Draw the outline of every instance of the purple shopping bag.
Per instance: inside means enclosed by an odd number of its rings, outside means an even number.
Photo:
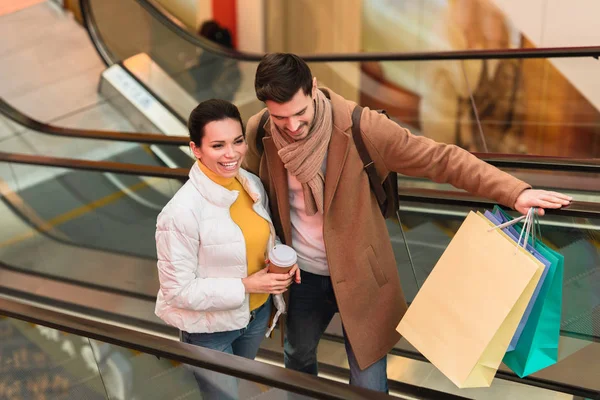
[[[544,269],[541,277],[537,285],[514,335],[508,347],[507,352],[514,350],[526,324],[541,289],[551,263],[547,260],[527,242],[526,250],[544,265]],[[504,222],[508,222],[508,220],[491,212],[486,209],[484,216],[494,224],[499,225]],[[512,226],[508,226],[501,230],[516,243],[519,239],[520,236]]]

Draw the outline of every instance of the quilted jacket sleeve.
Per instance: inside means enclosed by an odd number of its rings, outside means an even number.
[[[176,208],[160,214],[157,222],[156,239],[160,288],[167,304],[180,308],[199,311],[222,311],[236,309],[242,306],[245,298],[245,288],[240,278],[201,278],[197,276],[198,268],[198,252],[200,243],[199,230],[192,211],[180,208]]]

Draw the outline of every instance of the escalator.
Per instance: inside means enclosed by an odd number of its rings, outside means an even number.
[[[18,163],[5,157],[0,165],[1,179],[6,183],[2,190],[2,221],[11,227],[0,232],[1,291],[32,301],[46,302],[56,307],[74,308],[75,312],[97,315],[126,324],[172,336],[174,332],[157,320],[152,311],[157,288],[153,234],[156,215],[180,186],[185,173],[173,170],[171,175],[153,176],[149,170],[128,166],[134,173],[82,164],[77,167],[51,167],[55,160],[37,164]],[[597,248],[598,213],[584,211],[549,216],[544,221],[544,237],[572,263],[573,268],[565,270],[565,308],[563,312],[563,338],[565,343],[559,364],[525,380],[520,380],[505,370],[498,375],[502,378],[593,399],[600,389],[594,379],[598,372],[592,361],[598,359],[600,277]],[[431,191],[449,188],[418,180],[407,180],[401,183],[403,190],[403,221],[407,228],[408,241],[417,267],[417,281],[422,283],[456,230],[468,209],[482,206],[476,201],[436,201]],[[183,88],[189,88],[189,103],[168,101],[169,96],[154,92],[159,100],[181,120],[189,111],[189,106],[209,96],[207,89],[195,86],[193,74],[201,74],[201,70],[186,68],[172,55],[177,51],[187,61],[199,55],[199,47],[184,41],[149,14],[143,14],[141,27],[151,26],[152,40],[149,47],[122,50],[145,51]],[[509,171],[540,187],[557,188],[577,194],[577,198],[596,203],[593,167],[588,171],[545,172],[539,167],[531,177],[531,169],[512,167]],[[123,141],[123,147],[105,151],[90,159],[156,166],[166,165],[156,150]],[[247,117],[257,109],[251,82],[257,61],[238,61],[244,77],[233,98]],[[399,268],[408,300],[412,299],[418,287],[407,267],[402,238],[392,223],[390,228]],[[423,359],[406,343],[401,342],[393,352],[395,356],[412,358],[421,364]],[[338,320],[328,331],[329,342],[339,341],[341,332]],[[110,10],[109,4],[91,1],[98,23],[103,6]],[[123,47],[144,42],[131,37],[131,43],[113,37],[113,44]],[[144,1],[127,1],[111,7],[140,7]],[[264,357],[281,351],[270,343],[265,344]],[[72,157],[78,152],[59,149],[52,155]],[[357,70],[355,63],[348,62],[330,68]],[[122,16],[139,15],[149,9],[143,7],[132,13],[118,13]],[[135,65],[122,56],[122,65],[133,70]],[[100,30],[105,40],[112,30],[110,25]],[[98,148],[114,143],[98,138]],[[402,119],[402,124],[417,125],[416,120]],[[395,382],[403,382],[404,376],[389,376]],[[36,132],[31,132],[32,142],[36,140]],[[486,392],[473,392],[477,398]],[[335,366],[337,361],[326,362]]]
[[[82,0],[81,5],[86,29],[98,53],[109,68],[100,76],[100,98],[126,117],[134,130],[177,136],[186,136],[185,121],[191,110],[198,102],[215,96],[232,100],[240,109],[245,120],[264,106],[255,99],[253,83],[255,70],[261,55],[232,51],[221,47],[186,30],[181,23],[152,0],[99,1],[93,0]],[[366,62],[385,62],[395,68],[407,64],[429,69],[441,64],[459,66],[462,59],[479,61],[492,58],[517,59],[552,57],[591,57],[600,52],[598,48],[533,49],[405,54],[398,53],[338,54],[309,55],[305,57],[323,84],[353,100],[377,99],[375,106],[385,108],[395,120],[411,129],[413,133],[429,135],[422,125],[439,126],[432,138],[447,142],[455,142],[455,137],[448,137],[454,129],[455,121],[442,121],[435,118],[424,120],[417,110],[429,100],[416,98],[402,110],[390,89],[364,71]],[[64,140],[40,140],[32,131],[21,135],[24,140],[15,140],[7,151],[50,151],[55,156],[71,158],[80,155],[85,158],[100,159],[125,150],[127,144],[109,145],[104,142],[75,146]],[[155,147],[150,149],[163,165],[184,167],[190,164],[189,155],[173,149],[165,150]],[[539,118],[534,121],[515,121],[516,125],[538,126],[541,136],[550,123]],[[494,141],[492,132],[487,139],[488,126],[502,125],[505,121],[483,121],[484,140]],[[118,93],[117,81],[131,86],[129,91]],[[239,79],[227,79],[229,69],[240,71]],[[475,122],[469,122],[465,128],[472,131],[477,129]],[[544,154],[543,149],[533,149],[530,153]],[[136,157],[147,162],[141,150]],[[221,87],[228,87],[228,93],[218,92]],[[34,112],[31,117],[47,122]],[[67,100],[57,97],[57,103]],[[14,64],[13,69],[25,68]],[[13,105],[12,98],[4,98]],[[553,84],[544,80],[544,86]],[[113,73],[114,66],[120,73]],[[215,71],[224,72],[220,77]],[[20,106],[26,111],[31,108]],[[577,127],[569,124],[569,129]]]
[[[166,326],[153,315],[155,296],[158,287],[153,246],[154,223],[158,210],[142,203],[152,200],[156,206],[166,203],[185,178],[186,170],[102,162],[65,160],[50,157],[9,155],[2,153],[0,168],[4,179],[18,177],[33,170],[38,175],[61,170],[51,181],[44,181],[41,187],[52,184],[59,187],[29,196],[26,204],[20,197],[19,185],[3,190],[2,219],[11,228],[2,230],[0,250],[0,288],[3,294],[80,314],[88,315],[172,338],[177,336],[175,330]],[[552,391],[575,394],[593,398],[599,393],[594,362],[598,355],[598,320],[600,308],[600,272],[598,260],[598,225],[600,214],[597,204],[576,203],[567,210],[549,214],[542,221],[542,230],[546,242],[565,256],[568,265],[565,270],[561,360],[558,364],[522,380],[503,368],[499,374],[500,378]],[[404,290],[409,302],[413,298],[469,210],[486,208],[486,202],[457,192],[405,187],[401,191],[402,217],[416,270],[416,282],[409,267],[402,237],[397,226],[392,223],[388,225]],[[345,373],[335,356],[342,336],[340,320],[336,319],[328,329],[326,344],[331,349],[320,353],[320,361],[336,375]],[[429,364],[407,343],[401,340],[389,356],[399,360],[412,360],[422,368]],[[260,356],[265,360],[281,361],[281,349],[276,340],[265,340]],[[97,182],[108,181],[105,174],[112,174],[128,184],[129,191],[120,190],[111,194]],[[415,383],[390,367],[391,388],[397,383]],[[68,212],[56,216],[38,215],[44,212],[60,212],[61,201]],[[468,395],[485,396],[485,389]],[[57,207],[44,207],[60,198]],[[430,388],[437,388],[440,383],[431,381]],[[138,194],[138,198],[130,196],[132,192]],[[78,198],[79,206],[72,204]]]
[[[215,96],[232,100],[240,109],[244,120],[262,108],[262,104],[255,99],[253,83],[254,75],[260,55],[227,50],[186,30],[179,21],[151,0],[81,0],[81,6],[86,28],[103,61],[109,66],[100,79],[101,101],[129,119],[130,128],[136,131],[185,136],[185,121],[191,110],[198,102]],[[477,51],[406,54],[396,53],[336,54],[306,55],[307,60],[322,84],[351,99],[373,107],[386,109],[391,116],[417,134],[422,134],[444,142],[462,143],[472,151],[483,151],[484,147],[480,142],[489,142],[492,151],[496,127],[506,125],[509,121],[488,119],[480,114],[484,137],[476,140],[479,144],[471,145],[463,140],[457,142],[454,119],[426,118],[422,111],[437,104],[435,98],[413,97],[408,93],[404,93],[405,102],[398,103],[401,92],[379,81],[367,71],[368,62],[382,62],[392,70],[400,69],[433,70],[439,65],[452,66],[460,76],[462,60],[478,62],[491,59],[521,60],[566,57],[575,61],[579,58],[597,56],[600,52],[598,48],[564,48],[560,49],[525,49],[498,51]],[[555,136],[556,121],[550,121],[539,115],[532,115],[527,120],[517,119],[511,124],[515,130],[526,129],[538,130],[537,136],[545,138],[546,132]],[[28,110],[41,108],[44,102],[71,102],[60,96],[42,101],[32,98],[15,102],[8,96],[5,100],[30,114],[34,118],[47,122],[46,113],[33,113]],[[115,81],[124,80],[139,88],[128,92],[133,98],[126,99],[115,91]],[[56,141],[65,148],[62,155],[57,149],[56,156],[72,157],[74,153],[87,154],[88,147],[66,149],[69,145],[63,141]],[[555,83],[539,76],[528,76],[523,78],[528,86],[551,86]],[[460,121],[461,129],[474,132],[479,130],[475,121]],[[547,102],[539,97],[544,91],[529,91],[541,110]],[[535,146],[528,144],[528,154],[545,154],[544,146]],[[590,128],[587,123],[564,125],[566,130]],[[468,113],[477,113],[467,100],[463,105]],[[120,68],[127,76],[109,71],[113,67]],[[230,78],[229,70],[239,71],[237,79]],[[26,65],[13,65],[10,69],[25,69]],[[35,147],[36,139],[32,136],[28,146]],[[499,108],[506,108],[507,104],[498,104]],[[17,144],[12,151],[23,148]],[[37,59],[45,54],[33,54]],[[24,106],[39,102],[35,107]],[[96,75],[93,86],[99,83]]]

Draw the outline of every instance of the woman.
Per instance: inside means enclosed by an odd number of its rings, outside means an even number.
[[[295,265],[289,274],[268,274],[265,265],[267,251],[277,240],[268,210],[267,197],[259,178],[240,168],[247,150],[241,116],[236,106],[226,101],[213,99],[200,103],[192,112],[189,118],[190,147],[197,160],[189,174],[190,178],[164,208],[158,217],[156,237],[160,286],[155,313],[166,322],[180,329],[184,342],[252,359],[256,356],[261,341],[266,331],[271,309],[270,294],[282,294],[292,282],[294,275],[299,283],[299,270]],[[195,373],[200,385],[206,385],[206,377]]]

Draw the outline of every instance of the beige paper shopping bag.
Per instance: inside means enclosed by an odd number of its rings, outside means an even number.
[[[543,271],[543,265],[511,240],[499,230],[489,230],[493,226],[482,216],[471,212],[465,220],[420,290],[397,328],[404,337],[459,388],[490,386],[513,335]]]

